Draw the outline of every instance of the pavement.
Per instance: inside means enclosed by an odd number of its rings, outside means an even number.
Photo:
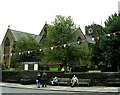
[[[120,93],[120,87],[112,87],[98,86],[84,87],[83,86],[81,87],[82,86],[78,87],[62,86],[53,86],[47,85],[47,87],[45,88],[43,87],[37,88],[37,85],[36,84],[24,85],[23,85],[19,83],[14,83],[0,82],[0,87],[5,87],[18,88],[25,89],[26,87],[26,89],[41,90],[45,90],[58,91],[73,92],[101,92],[106,93],[104,92],[108,93],[112,92],[110,93],[116,93],[114,92]]]

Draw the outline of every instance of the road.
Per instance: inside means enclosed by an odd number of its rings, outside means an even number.
[[[120,93],[93,93],[89,92],[91,93],[86,92],[82,93],[84,92],[76,92],[78,93],[73,92],[69,92],[59,91],[54,91],[42,90],[38,89],[40,90],[26,89],[14,88],[4,87],[0,87],[1,90],[2,88],[2,95],[120,95]]]
[[[31,89],[33,90],[29,89],[24,89],[16,88],[2,87],[2,93],[68,93],[68,92],[59,91],[55,91],[41,90],[42,89],[37,90]],[[69,92],[69,93],[73,93],[74,92]]]

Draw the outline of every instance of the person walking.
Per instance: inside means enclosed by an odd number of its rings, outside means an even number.
[[[78,84],[78,79],[74,74],[73,77],[71,80],[71,87],[72,87],[76,84]]]
[[[47,87],[47,73],[46,75],[45,70],[42,75],[42,87]]]
[[[39,73],[36,80],[37,86],[39,89],[40,87],[40,86],[42,83],[42,77],[40,73]]]

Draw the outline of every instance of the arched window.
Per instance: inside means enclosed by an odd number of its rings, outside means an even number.
[[[4,44],[4,59],[6,64],[7,64],[9,60],[9,56],[10,46],[10,41],[8,37],[7,37]]]
[[[7,37],[5,41],[5,46],[10,46],[10,41],[8,37]]]

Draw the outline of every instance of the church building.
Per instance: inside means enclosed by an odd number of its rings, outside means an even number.
[[[1,56],[2,54],[1,58],[2,64],[4,64],[6,67],[10,67],[11,62],[11,58],[12,54],[11,56],[14,46],[15,48],[15,42],[21,38],[26,37],[29,35],[30,35],[35,38],[38,43],[43,43],[44,45],[44,38],[45,38],[48,31],[47,30],[48,25],[46,22],[42,29],[38,35],[28,33],[16,30],[10,28],[10,26],[8,26],[8,28],[2,42],[1,47]],[[81,40],[86,40],[86,38],[81,29],[80,28],[79,26],[79,32],[80,30],[78,37],[79,38],[83,39]]]

